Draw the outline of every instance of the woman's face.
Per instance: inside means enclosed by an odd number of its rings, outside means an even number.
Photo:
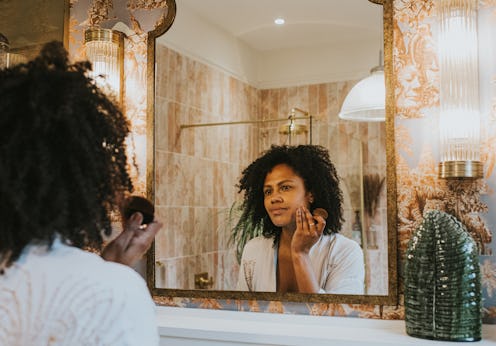
[[[312,194],[305,190],[304,182],[302,178],[296,174],[294,170],[289,166],[285,164],[280,164],[273,167],[273,169],[266,175],[263,188],[264,200],[264,206],[273,224],[284,229],[296,230],[296,209],[302,206],[309,207],[310,203],[313,198]]]

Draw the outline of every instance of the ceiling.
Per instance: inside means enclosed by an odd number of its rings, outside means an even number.
[[[366,0],[176,0],[177,12],[180,13],[182,6],[187,6],[200,16],[231,34],[254,49],[261,51],[307,47],[323,45],[338,45],[343,42],[349,43],[355,41],[376,39],[380,42],[382,30],[382,6],[374,4]],[[281,26],[274,24],[274,18],[283,17],[287,23]]]

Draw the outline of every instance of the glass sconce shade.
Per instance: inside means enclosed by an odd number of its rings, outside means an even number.
[[[18,64],[25,63],[29,60],[22,54],[10,52],[10,44],[8,39],[4,35],[0,33],[0,69],[12,67]]]
[[[370,122],[375,121],[385,121],[385,81],[383,67],[379,66],[372,70],[370,75],[357,83],[351,90],[346,97],[341,108],[339,115],[340,118],[345,120]]]
[[[124,34],[118,31],[108,29],[94,28],[90,28],[85,31],[85,41],[86,57],[92,64],[93,69],[90,76],[94,79],[98,86],[103,89],[106,93],[111,94],[120,102],[122,97],[121,82],[123,78],[123,58]]]
[[[2,69],[8,66],[8,55],[10,47],[9,41],[8,40],[4,35],[0,33],[0,69]]]
[[[11,67],[19,64],[28,62],[28,60],[26,56],[22,54],[16,53],[8,53],[7,58],[7,67]]]
[[[441,178],[482,178],[482,165],[480,161],[480,121],[479,98],[478,61],[477,17],[478,0],[438,0],[439,34],[440,96],[440,168],[439,173]]]

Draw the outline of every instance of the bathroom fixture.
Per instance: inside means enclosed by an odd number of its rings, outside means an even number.
[[[201,273],[195,274],[194,280],[195,284],[195,289],[208,289],[213,287],[214,282],[212,277],[209,278],[208,272],[203,272]]]
[[[384,70],[381,57],[379,65],[371,69],[369,76],[363,79],[355,85],[347,95],[343,103],[339,116],[342,120],[359,121],[385,121],[385,87]]]
[[[18,64],[27,62],[28,60],[26,56],[22,54],[18,53],[13,53],[10,48],[10,43],[6,36],[0,33],[0,69],[12,67]]]
[[[312,128],[312,117],[308,112],[296,107],[293,107],[288,117],[289,121],[288,123],[279,127],[279,134],[288,135],[288,144],[291,145],[291,140],[293,135],[296,135],[308,132],[308,127],[304,124],[298,124],[295,122],[296,116],[296,112],[301,112],[306,118],[307,116],[310,123],[310,128]],[[312,130],[309,135],[310,135],[309,142],[311,145],[312,141]]]
[[[122,101],[122,92],[121,88],[123,77],[124,39],[124,35],[121,31],[93,27],[86,30],[84,34],[84,39],[87,59],[92,63],[93,67],[90,76],[95,79],[98,86],[103,89],[106,93],[111,94],[120,102]]]
[[[480,120],[478,66],[477,8],[478,0],[457,1],[453,0],[437,0],[439,24],[439,39],[438,37],[440,80],[440,120],[439,124],[440,138],[440,153],[439,178],[467,178],[472,179],[483,178],[483,166],[480,160]]]
[[[229,122],[198,123],[188,124],[181,124],[180,127],[181,130],[187,128],[199,127],[214,126],[226,125],[249,124],[261,123],[276,122],[288,121],[289,118],[289,124],[283,125],[279,128],[279,133],[288,135],[289,143],[291,145],[291,136],[295,134],[307,133],[307,127],[303,124],[299,124],[295,123],[295,120],[307,120],[309,123],[309,144],[312,144],[312,130],[313,116],[308,112],[296,107],[292,108],[288,118],[277,118],[258,120],[235,121]],[[304,115],[297,118],[296,112],[302,113]]]
[[[9,52],[7,55],[7,67],[11,67],[19,64],[28,62],[28,60],[26,56],[22,54]]]
[[[0,33],[0,69],[2,69],[8,66],[8,55],[10,47],[10,45],[8,39],[4,35]]]
[[[383,54],[382,49],[379,50],[379,65],[370,70],[370,75],[358,82],[350,91],[347,95],[343,103],[338,117],[344,120],[370,122],[385,121],[385,109],[386,89],[384,73]],[[381,34],[381,45],[383,40]]]

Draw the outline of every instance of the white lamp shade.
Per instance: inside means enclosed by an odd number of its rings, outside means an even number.
[[[384,70],[378,69],[371,73],[371,75],[358,82],[351,90],[346,97],[341,108],[339,115],[340,118],[345,120],[371,122],[378,121],[385,121],[385,85]]]

